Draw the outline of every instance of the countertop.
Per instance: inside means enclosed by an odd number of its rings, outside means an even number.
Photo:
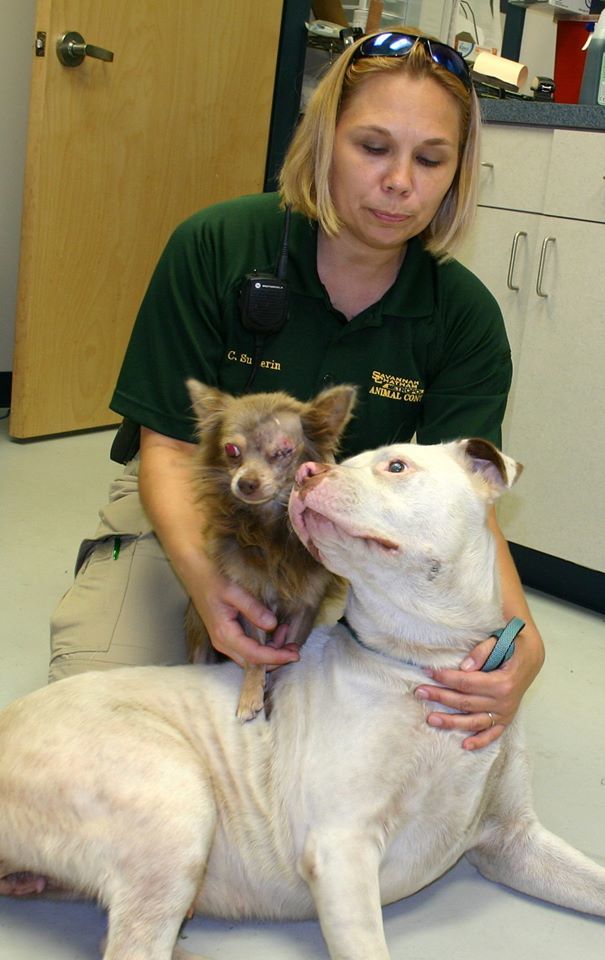
[[[552,102],[538,102],[510,99],[498,99],[480,98],[481,110],[483,120],[490,123],[573,128],[585,130],[605,131],[605,107],[594,105],[561,104]]]

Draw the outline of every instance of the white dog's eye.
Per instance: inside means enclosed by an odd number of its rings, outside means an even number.
[[[237,458],[241,456],[241,451],[239,447],[235,444],[231,443],[226,443],[224,447],[225,453],[227,457],[232,458]]]
[[[404,461],[400,460],[394,460],[389,463],[387,468],[388,472],[397,473],[402,473],[407,469],[407,465]]]

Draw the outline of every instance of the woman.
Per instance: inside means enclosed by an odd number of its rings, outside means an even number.
[[[364,38],[346,50],[320,84],[287,154],[281,177],[281,196],[266,194],[217,205],[188,219],[169,240],[142,305],[112,402],[113,409],[141,426],[140,458],[116,484],[95,539],[82,545],[77,580],[53,617],[51,678],[122,663],[181,662],[186,658],[179,626],[189,596],[205,622],[215,647],[235,660],[279,665],[298,658],[279,630],[275,647],[262,647],[244,635],[237,619],[240,612],[266,630],[276,627],[273,616],[243,591],[218,575],[204,554],[199,510],[190,493],[189,474],[195,436],[184,384],[188,375],[238,394],[247,388],[253,366],[255,390],[283,389],[305,400],[328,382],[357,382],[361,399],[343,451],[348,454],[397,439],[436,442],[477,434],[498,443],[511,375],[510,355],[499,307],[479,281],[446,255],[468,225],[474,207],[477,167],[478,106],[464,61],[448,46],[400,31]],[[505,618],[521,617],[527,624],[507,665],[487,675],[480,671],[494,640],[482,642],[457,670],[435,673],[443,688],[431,687],[431,698],[459,713],[432,712],[428,723],[467,732],[463,747],[474,750],[495,740],[512,719],[524,693],[542,665],[543,649],[504,538],[492,513],[490,523],[497,539]],[[284,229],[284,204],[292,208],[287,275],[289,302],[287,323],[261,343],[242,321],[240,297],[246,274],[272,271]],[[251,360],[261,344],[262,361]]]

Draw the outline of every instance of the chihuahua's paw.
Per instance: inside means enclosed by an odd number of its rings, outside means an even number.
[[[247,664],[244,668],[244,674],[236,715],[237,719],[242,723],[252,720],[263,710],[265,697],[266,668],[264,666]]]
[[[242,723],[244,723],[254,719],[264,709],[264,688],[260,696],[253,697],[241,696],[236,712],[237,719]]]

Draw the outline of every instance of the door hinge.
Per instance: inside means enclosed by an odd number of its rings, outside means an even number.
[[[35,48],[35,53],[36,57],[44,57],[46,50],[46,43],[47,33],[43,31],[38,31],[36,35]]]

